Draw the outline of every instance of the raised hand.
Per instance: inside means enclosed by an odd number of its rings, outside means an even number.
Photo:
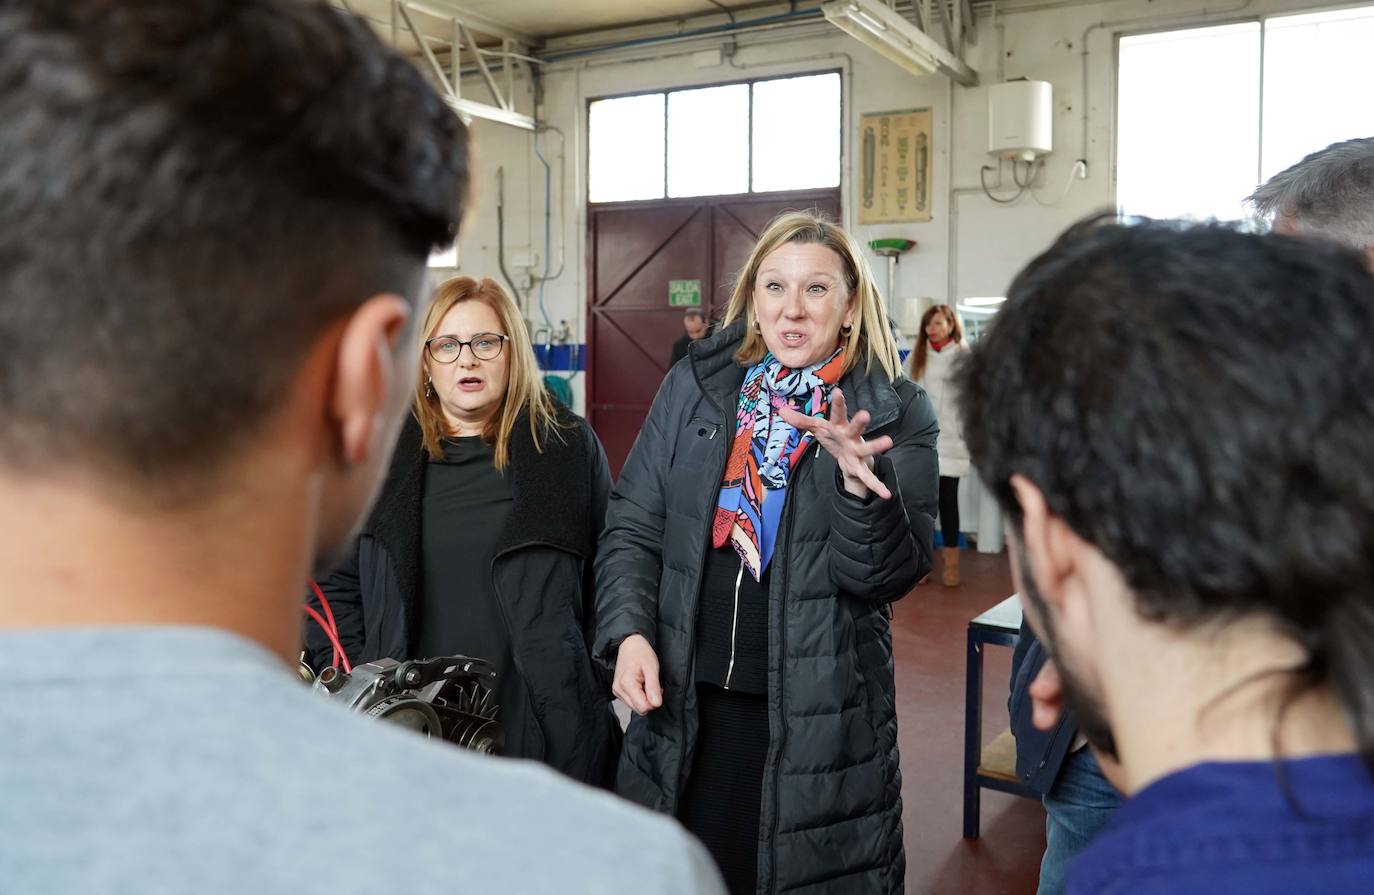
[[[806,416],[787,406],[780,409],[782,419],[799,430],[811,433],[817,441],[838,463],[846,491],[855,497],[866,498],[872,492],[886,501],[892,494],[873,472],[875,458],[893,447],[892,439],[887,436],[867,441],[862,437],[871,415],[862,409],[851,420],[848,416],[845,399],[841,389],[836,387],[831,394],[830,419]]]

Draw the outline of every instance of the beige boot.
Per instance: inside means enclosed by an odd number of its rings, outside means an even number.
[[[942,547],[943,565],[941,580],[943,585],[949,587],[958,587],[961,582],[959,568],[960,551],[958,547]]]

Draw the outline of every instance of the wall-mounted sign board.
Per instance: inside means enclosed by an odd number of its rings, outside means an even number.
[[[932,114],[929,108],[911,110],[869,113],[860,117],[861,172],[858,201],[860,224],[875,224],[931,221]]]

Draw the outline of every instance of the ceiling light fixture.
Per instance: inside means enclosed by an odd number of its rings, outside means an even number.
[[[977,72],[891,8],[877,0],[830,0],[821,6],[824,15],[834,25],[908,71],[918,75],[940,73],[965,86],[976,86],[979,80]]]

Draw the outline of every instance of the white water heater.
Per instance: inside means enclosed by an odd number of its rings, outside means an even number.
[[[1017,80],[988,86],[989,152],[1003,158],[1012,158],[1028,162],[1052,151],[1052,85],[1047,81]]]

